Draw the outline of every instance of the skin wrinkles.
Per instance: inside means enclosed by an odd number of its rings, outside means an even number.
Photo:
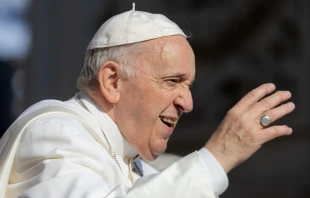
[[[195,71],[194,54],[184,36],[170,36],[165,38],[156,39],[143,43],[143,52],[137,58],[136,77],[127,79],[122,85],[120,101],[114,106],[115,121],[126,140],[135,147],[142,158],[148,160],[152,160],[156,159],[158,155],[166,150],[167,143],[178,120],[183,112],[190,112],[192,109],[192,97],[189,88],[194,79]],[[175,124],[170,128],[162,122],[161,117],[163,117],[175,120]]]
[[[194,80],[190,81],[186,81],[187,77],[187,73],[180,73],[174,70],[172,71],[166,70],[161,67],[159,67],[159,64],[154,67],[148,65],[151,69],[154,80],[150,79],[154,82],[157,83],[157,84],[160,88],[173,89],[177,88],[177,86],[165,86],[165,82],[171,80],[172,80],[176,81],[178,86],[187,87],[191,87],[192,84]],[[178,53],[174,51],[177,50],[169,43],[162,41],[163,45],[158,48],[159,51],[161,55],[159,57],[158,56],[159,60],[158,62],[162,65],[169,63],[167,64],[175,64],[173,63],[172,62],[172,53]],[[151,50],[156,50],[154,46]],[[182,57],[183,54],[178,55]]]
[[[121,75],[119,63],[111,61],[105,62],[101,67],[98,77],[100,83],[100,94],[94,94],[95,101],[105,110],[119,128],[124,137],[137,151],[143,159],[150,161],[156,159],[158,155],[166,150],[167,143],[181,115],[192,110],[193,104],[190,87],[195,77],[195,56],[185,37],[181,36],[170,36],[151,40],[141,43],[141,53],[132,59],[135,66],[134,77],[125,78]],[[262,114],[266,114],[271,117],[273,122],[292,112],[296,106],[291,102],[282,104],[292,96],[289,91],[278,91],[274,93],[276,86],[271,83],[266,83],[253,90],[245,96],[233,107],[227,113],[224,119],[208,141],[205,146],[222,166],[226,173],[250,157],[266,142],[278,137],[292,134],[292,129],[285,125],[271,125],[265,128],[261,125],[259,119]]]

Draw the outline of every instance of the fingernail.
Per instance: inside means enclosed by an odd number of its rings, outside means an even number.
[[[288,127],[289,131],[289,135],[290,134],[293,132],[292,128]]]
[[[275,89],[275,85],[273,83],[269,83],[268,85],[270,88],[271,89]]]
[[[288,105],[289,108],[294,109],[295,108],[295,104],[293,102],[289,102]]]
[[[290,97],[291,95],[290,91],[284,91],[285,96]]]

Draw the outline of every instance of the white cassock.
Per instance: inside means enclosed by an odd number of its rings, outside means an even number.
[[[209,198],[216,197],[226,190],[228,183],[227,176],[215,158],[205,148],[194,152],[174,163],[160,173],[140,159],[135,159],[137,152],[122,136],[117,126],[106,113],[81,91],[80,93],[81,99],[90,111],[85,110],[74,97],[65,102],[54,100],[48,100],[40,102],[27,109],[9,129],[0,141],[0,198],[4,197],[8,198],[17,197],[46,198],[52,197],[59,198],[77,198],[81,197],[94,198]],[[117,164],[111,156],[107,143],[100,128],[104,131],[115,152],[121,168]],[[134,159],[144,176],[140,177],[132,168]]]

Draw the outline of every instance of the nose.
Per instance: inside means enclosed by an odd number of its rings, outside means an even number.
[[[175,99],[174,103],[175,105],[180,107],[182,111],[183,112],[187,113],[192,111],[193,109],[193,101],[191,91],[187,88],[183,88],[183,90],[180,90],[180,92],[179,96]]]

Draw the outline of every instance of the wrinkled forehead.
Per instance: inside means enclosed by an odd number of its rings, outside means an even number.
[[[179,52],[183,51],[192,52],[192,51],[191,47],[186,39],[186,37],[179,35],[175,35],[173,36],[168,36],[150,40],[148,41],[142,42],[142,45],[146,53],[147,52],[155,53],[158,55],[163,55],[163,53],[167,53],[165,52],[171,53],[174,51],[178,50]]]
[[[178,36],[173,36],[165,37],[148,41],[143,43],[142,48],[141,56],[139,57],[140,63],[146,67],[152,68],[154,72],[158,71],[167,72],[173,72],[176,70],[184,70],[185,73],[189,73],[189,75],[195,75],[195,59],[193,51],[191,47],[185,37],[177,35]]]

